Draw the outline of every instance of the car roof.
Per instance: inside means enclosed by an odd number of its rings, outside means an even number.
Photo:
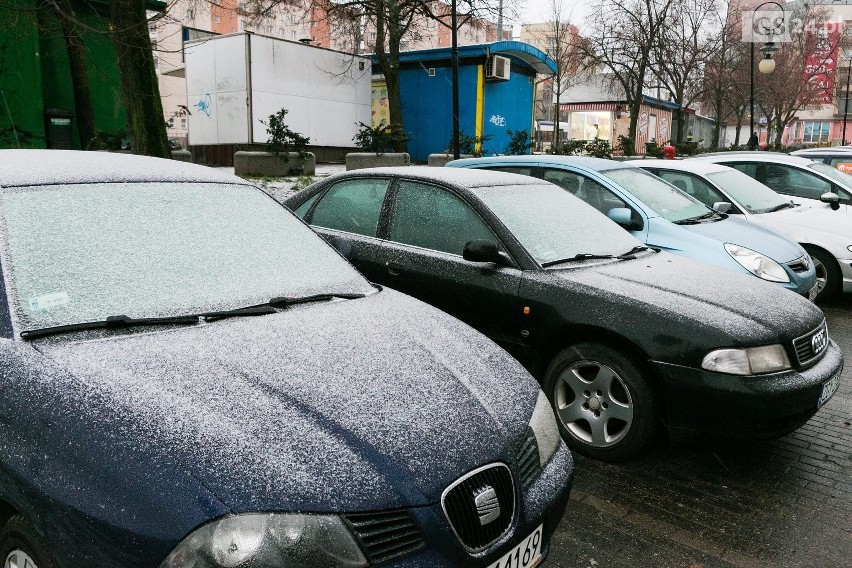
[[[30,149],[0,150],[0,186],[8,187],[63,184],[79,184],[109,182],[125,183],[132,182],[209,182],[251,184],[237,176],[209,167],[173,160],[121,153],[85,151]]]
[[[650,167],[671,170],[685,171],[702,175],[712,173],[732,170],[727,166],[708,161],[687,160],[638,159],[631,162],[640,167]]]
[[[469,188],[500,186],[540,185],[549,183],[540,179],[520,174],[492,171],[461,168],[409,166],[394,167],[366,168],[338,174],[329,178],[330,181],[342,177],[379,176],[394,177],[403,177],[416,180],[442,182]]]
[[[529,163],[533,162],[537,163],[553,165],[566,165],[580,167],[595,171],[601,171],[635,166],[626,162],[620,162],[606,159],[584,156],[572,156],[543,154],[537,155],[511,156],[502,156],[482,158],[470,158],[458,160],[451,162],[455,165],[463,166],[467,164],[477,164],[493,162],[508,163],[516,162],[523,163]]]
[[[852,154],[852,147],[846,146],[840,146],[836,147],[809,148],[798,150],[791,153],[793,155],[826,155],[824,156],[839,155],[844,156]]]
[[[718,152],[698,155],[688,159],[715,161],[725,161],[725,158],[729,158],[734,161],[742,161],[751,160],[763,162],[789,163],[791,164],[805,166],[812,164],[814,160],[801,156],[795,156],[788,154],[777,152],[754,151]]]

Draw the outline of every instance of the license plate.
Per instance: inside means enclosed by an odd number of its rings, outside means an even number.
[[[815,286],[808,292],[808,300],[813,301],[816,297],[818,293],[818,288],[819,287]]]
[[[541,552],[542,546],[542,531],[543,525],[539,525],[527,538],[496,562],[489,565],[488,568],[531,568],[537,566],[540,562],[542,558]]]
[[[832,396],[837,390],[839,386],[840,372],[828,381],[829,382],[824,383],[823,387],[818,403],[818,408],[824,405]]]

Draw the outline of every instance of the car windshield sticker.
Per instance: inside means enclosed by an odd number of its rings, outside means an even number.
[[[70,302],[70,296],[65,292],[58,292],[34,297],[30,298],[29,303],[30,310],[47,310],[66,305]]]

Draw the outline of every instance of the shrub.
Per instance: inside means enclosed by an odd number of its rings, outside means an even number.
[[[297,153],[301,163],[307,158],[307,146],[311,139],[293,131],[287,126],[284,120],[288,112],[284,107],[276,113],[269,116],[268,121],[260,121],[263,125],[267,127],[267,132],[269,136],[267,143],[267,151],[273,153],[285,162],[289,160],[288,153]]]
[[[470,136],[460,131],[459,140],[459,154],[469,154],[480,158],[484,152],[482,148],[482,145],[493,138],[493,135],[475,136]],[[448,143],[448,148],[445,153],[453,154],[455,149],[453,142],[453,138],[451,137]],[[480,149],[477,150],[477,145]]]
[[[533,141],[531,140],[529,132],[525,130],[514,131],[509,128],[508,133],[510,137],[510,141],[506,149],[506,155],[526,155],[533,146]]]
[[[411,138],[410,133],[406,132],[400,125],[387,125],[383,119],[375,128],[360,122],[358,123],[359,129],[353,139],[356,147],[362,150],[378,154],[391,152],[395,152],[395,148],[399,145],[403,144]]]

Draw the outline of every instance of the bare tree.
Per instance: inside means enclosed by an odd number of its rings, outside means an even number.
[[[146,13],[145,0],[113,0],[111,10],[111,34],[116,50],[123,94],[131,137],[131,149],[132,153],[166,158],[171,156],[158,82],[155,69]]]
[[[609,78],[614,91],[621,90],[625,96],[630,116],[628,139],[623,148],[625,154],[634,154],[639,112],[652,63],[653,54],[661,40],[665,21],[675,0],[592,0],[591,15],[587,20],[587,43],[581,44],[581,57],[586,58]]]
[[[652,48],[652,71],[657,79],[669,93],[671,101],[679,105],[673,112],[677,128],[674,134],[674,143],[681,143],[685,140],[687,130],[686,109],[703,95],[702,72],[708,62],[724,41],[724,35],[718,21],[718,0],[680,0],[672,4],[667,17],[663,21],[659,41]]]
[[[710,146],[716,148],[720,146],[721,132],[729,118],[736,118],[737,124],[734,145],[739,145],[740,131],[748,109],[748,63],[741,63],[748,60],[746,45],[741,42],[741,12],[737,10],[723,9],[721,5],[713,25],[720,30],[715,48],[709,55],[703,69],[701,80],[701,92],[699,99],[712,113],[716,120]]]
[[[549,6],[550,12],[546,31],[547,53],[556,65],[556,71],[552,78],[552,93],[555,105],[553,139],[552,147],[554,152],[559,153],[560,149],[561,97],[571,83],[571,79],[578,74],[578,62],[577,55],[579,36],[577,28],[570,23],[571,12],[566,10],[564,0],[552,0]]]
[[[832,13],[826,7],[798,4],[790,8],[792,20],[804,22],[803,26],[791,26],[791,42],[780,44],[780,49],[775,55],[775,70],[770,73],[755,73],[756,99],[767,120],[768,133],[767,144],[780,146],[785,128],[801,110],[820,107],[833,99],[833,90],[830,86],[839,52],[850,41],[837,22],[829,22]]]

